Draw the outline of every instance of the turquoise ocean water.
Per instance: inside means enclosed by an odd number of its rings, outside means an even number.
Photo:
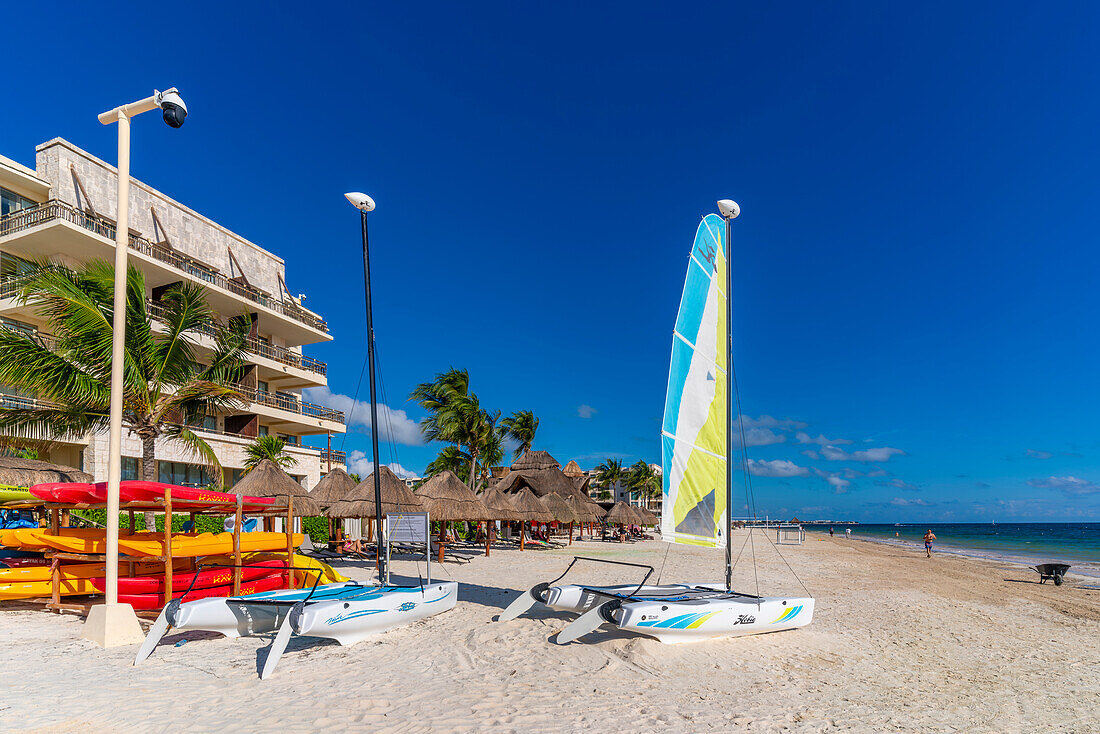
[[[999,523],[920,524],[805,525],[807,532],[827,534],[831,526],[840,537],[851,526],[853,538],[897,544],[923,551],[923,535],[929,528],[937,537],[936,550],[1029,564],[1052,562],[1066,562],[1074,565],[1073,572],[1095,575],[1100,574],[1100,523]]]

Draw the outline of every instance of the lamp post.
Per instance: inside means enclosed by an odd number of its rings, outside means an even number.
[[[376,526],[376,552],[379,581],[385,580],[385,568],[384,547],[382,535],[381,487],[379,457],[375,362],[375,345],[373,324],[370,277],[367,214],[375,209],[375,201],[365,194],[357,192],[352,192],[344,195],[361,213],[362,241],[366,306],[368,359],[372,447],[374,467],[373,473],[374,479]]]
[[[109,428],[107,512],[106,525],[106,603],[90,610],[84,629],[84,637],[106,647],[142,642],[144,636],[131,605],[118,603],[119,490],[121,475],[121,451],[127,282],[129,168],[130,146],[130,117],[158,108],[162,110],[165,123],[174,128],[181,127],[187,114],[186,106],[174,87],[163,92],[157,91],[150,97],[115,108],[98,116],[99,121],[105,125],[118,124],[118,182],[115,250]]]

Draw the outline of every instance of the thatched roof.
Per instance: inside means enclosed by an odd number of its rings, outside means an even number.
[[[286,506],[288,495],[294,496],[294,515],[299,516],[315,516],[321,513],[320,507],[303,487],[274,462],[269,459],[264,459],[246,474],[230,491],[235,494],[263,497],[276,497],[276,505]]]
[[[560,469],[561,465],[546,451],[540,451],[529,450],[516,460],[511,466],[512,471],[525,470]]]
[[[620,524],[632,524],[639,523],[641,519],[635,509],[623,501],[620,501],[615,503],[608,512],[605,519],[609,522]]]
[[[557,521],[563,523],[567,523],[576,522],[578,519],[572,505],[563,497],[555,493],[549,493],[540,499]]]
[[[509,497],[495,488],[491,488],[479,496],[479,497],[489,516],[489,519],[507,521],[518,520],[522,519],[514,508]]]
[[[493,519],[479,497],[472,491],[452,472],[447,470],[433,476],[418,488],[415,493],[429,513],[430,519],[444,521],[481,520]]]
[[[424,511],[423,504],[387,466],[378,468],[381,488],[382,512],[384,516],[391,513]],[[342,500],[335,503],[324,512],[325,516],[335,518],[376,518],[374,484],[373,473],[358,485]]]
[[[518,492],[521,488],[528,487],[538,497],[543,497],[550,493],[555,493],[563,497],[573,496],[580,500],[588,499],[559,468],[552,468],[543,470],[520,470],[511,472],[494,486],[507,494]]]
[[[656,514],[643,507],[636,507],[635,509],[642,519],[642,524],[647,525],[655,525],[658,523],[659,519]]]
[[[563,473],[572,478],[583,477],[584,473],[575,460],[570,460],[564,468],[562,469]]]
[[[602,517],[603,511],[599,506],[592,503],[582,502],[572,496],[565,499],[567,503],[573,511],[577,522],[593,522]]]
[[[548,522],[554,521],[555,517],[546,507],[544,503],[527,488],[524,488],[519,492],[509,497],[514,509],[521,520],[525,521]]]
[[[587,476],[578,476],[576,477],[571,477],[575,488],[581,493],[588,497],[591,478]]]
[[[95,481],[92,475],[74,468],[38,460],[6,456],[0,456],[0,484],[17,487],[29,487],[35,484],[54,482],[70,482],[89,483]]]
[[[345,498],[356,486],[356,481],[341,468],[337,467],[324,476],[317,485],[310,493],[310,497],[321,506],[328,507]]]

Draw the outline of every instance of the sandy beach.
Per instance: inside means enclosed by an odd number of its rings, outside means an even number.
[[[1065,586],[1039,585],[1037,575],[1025,567],[948,555],[934,557],[874,543],[811,536],[803,546],[783,546],[784,556],[818,601],[813,625],[797,631],[669,647],[647,638],[600,632],[565,647],[549,642],[571,617],[542,609],[502,625],[492,619],[521,589],[560,574],[573,553],[649,563],[663,569],[664,580],[701,581],[721,576],[721,553],[648,542],[628,546],[584,542],[556,551],[494,550],[491,558],[433,568],[433,574],[460,581],[460,602],[455,610],[351,647],[314,639],[293,639],[273,679],[261,682],[257,676],[269,638],[229,639],[203,633],[172,634],[140,668],[131,666],[136,647],[101,650],[80,638],[80,618],[27,610],[0,611],[0,728],[6,731],[242,731],[310,729],[377,731],[705,731],[723,729],[763,731],[1100,731],[1100,591],[1077,588],[1096,580],[1070,575]],[[796,594],[801,587],[771,546],[759,535],[754,542],[762,593]],[[747,547],[734,573],[738,588],[754,591],[756,582]],[[589,564],[575,580],[605,583],[623,578],[602,564]],[[345,565],[347,575],[364,578],[368,570]],[[399,572],[416,573],[412,562],[399,562]]]

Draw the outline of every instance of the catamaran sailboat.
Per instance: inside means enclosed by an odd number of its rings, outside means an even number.
[[[329,638],[343,645],[354,644],[368,637],[451,609],[457,604],[458,582],[431,582],[405,587],[379,583],[351,582],[317,585],[310,589],[274,591],[219,599],[201,599],[190,602],[170,601],[152,627],[135,660],[135,665],[146,659],[168,629],[199,629],[215,631],[231,637],[267,633],[278,630],[260,675],[263,680],[272,674],[292,635]],[[380,475],[378,471],[378,421],[376,395],[375,354],[367,230],[367,213],[375,208],[374,200],[362,193],[350,193],[345,196],[361,213],[365,283],[372,448],[375,459],[375,506],[378,570],[378,579],[385,579]]]
[[[558,579],[534,586],[511,603],[500,616],[498,621],[512,620],[538,603],[560,611],[576,612],[581,615],[557,635],[557,643],[567,643],[605,624],[672,643],[785,630],[810,624],[815,605],[812,597],[766,597],[733,591],[729,508],[732,504],[732,483],[729,468],[734,466],[732,428],[732,350],[728,297],[732,283],[728,261],[731,220],[739,215],[739,206],[729,199],[717,202],[721,215],[707,214],[698,226],[675,328],[662,432],[663,482],[662,538],[668,542],[705,547],[726,547],[726,582],[647,585],[652,567],[640,583],[610,586],[556,585],[578,560],[618,563],[604,559],[575,559]]]

